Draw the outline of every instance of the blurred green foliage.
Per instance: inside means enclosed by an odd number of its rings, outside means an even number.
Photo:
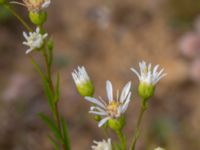
[[[0,23],[4,23],[11,19],[12,17],[11,13],[5,8],[4,7],[0,7]]]

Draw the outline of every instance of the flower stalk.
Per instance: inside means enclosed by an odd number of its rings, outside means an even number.
[[[122,150],[126,150],[127,148],[126,143],[126,139],[122,131],[123,130],[117,130],[116,133],[121,143],[121,148]]]
[[[147,105],[146,100],[142,100],[142,103],[140,109],[139,115],[137,119],[135,133],[133,134],[133,138],[131,143],[130,150],[135,150],[136,144],[140,134],[140,128],[142,120],[144,113],[147,109]]]

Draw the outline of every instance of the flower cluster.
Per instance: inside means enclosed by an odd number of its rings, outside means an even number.
[[[106,100],[101,97],[97,98],[93,97],[93,94],[94,88],[90,79],[84,67],[78,67],[78,69],[73,71],[72,76],[79,92],[82,96],[85,96],[85,99],[93,104],[90,108],[89,114],[90,113],[99,116],[100,118],[98,125],[100,127],[104,125],[108,120],[113,119],[118,119],[120,118],[122,114],[124,114],[127,109],[131,99],[131,82],[129,82],[125,85],[120,94],[118,90],[117,91],[116,97],[113,96],[113,88],[112,84],[109,80],[107,81],[106,82],[106,86],[107,100]],[[133,68],[130,69],[136,74],[140,81],[139,90],[139,95],[145,99],[146,99],[152,96],[154,92],[155,86],[158,82],[159,80],[165,76],[166,76],[166,73],[163,73],[164,69],[159,70],[158,72],[159,65],[157,65],[152,69],[151,63],[147,65],[144,61],[140,63],[139,62],[140,69],[140,73]]]

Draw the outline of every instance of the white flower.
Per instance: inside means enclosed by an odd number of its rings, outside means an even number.
[[[149,64],[147,65],[145,61],[143,61],[139,63],[140,70],[140,74],[136,69],[132,68],[131,69],[137,76],[139,78],[140,82],[145,83],[149,85],[153,85],[157,84],[160,79],[167,75],[167,74],[162,72],[164,72],[164,69],[162,69],[159,71],[158,72],[159,65],[156,65],[153,69],[152,66],[153,65]]]
[[[51,2],[51,0],[23,0],[24,4],[28,9],[29,11],[36,12],[36,13],[44,9],[48,8]]]
[[[79,67],[79,65],[77,70],[74,69],[73,73],[72,71],[72,76],[76,85],[77,88],[79,92],[82,96],[92,96],[94,92],[94,88],[91,80],[90,79],[88,74],[83,66],[81,67]]]
[[[110,119],[112,118],[114,119],[118,118],[127,110],[130,100],[131,94],[130,90],[131,84],[131,82],[128,82],[124,87],[121,93],[120,97],[119,98],[119,93],[117,90],[117,96],[115,100],[113,97],[113,90],[112,85],[110,81],[106,81],[106,89],[108,100],[107,102],[100,97],[98,99],[91,97],[85,97],[86,100],[94,104],[90,109],[89,113],[102,116],[104,118],[99,122],[98,126],[100,127]]]
[[[108,141],[104,140],[99,142],[97,141],[93,141],[95,145],[92,146],[92,150],[112,150],[112,148],[111,139],[106,140]]]
[[[23,3],[15,1],[12,1],[9,3],[21,5],[26,7],[29,11],[37,13],[40,12],[40,11],[45,9],[48,8],[51,3],[51,0],[23,0]]]
[[[153,150],[166,150],[164,148],[158,147]]]
[[[90,81],[90,79],[88,73],[86,71],[85,67],[81,66],[83,67],[79,67],[79,65],[77,70],[74,69],[74,72],[72,72],[72,76],[76,84],[76,85],[88,83],[86,82]]]
[[[47,33],[43,34],[40,33],[40,29],[38,28],[37,27],[35,32],[29,32],[29,34],[28,34],[25,32],[23,32],[23,35],[26,40],[27,41],[25,41],[22,43],[30,48],[26,50],[26,54],[27,54],[36,49],[37,49],[41,48],[44,42],[44,40],[48,35]]]

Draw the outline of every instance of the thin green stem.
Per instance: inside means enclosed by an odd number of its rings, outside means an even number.
[[[27,30],[32,31],[32,29],[24,20],[11,6],[7,4],[5,4],[4,7],[5,8],[11,12],[21,23]]]
[[[140,108],[140,112],[137,120],[135,132],[133,136],[133,138],[131,144],[130,150],[135,150],[136,144],[140,134],[140,128],[142,120],[144,113],[146,110],[147,109],[146,102],[145,100],[142,101],[146,103],[142,103],[141,107]]]
[[[126,141],[125,137],[122,132],[123,131],[119,130],[117,131],[116,132],[118,137],[121,143],[121,146],[122,150],[126,150]]]

